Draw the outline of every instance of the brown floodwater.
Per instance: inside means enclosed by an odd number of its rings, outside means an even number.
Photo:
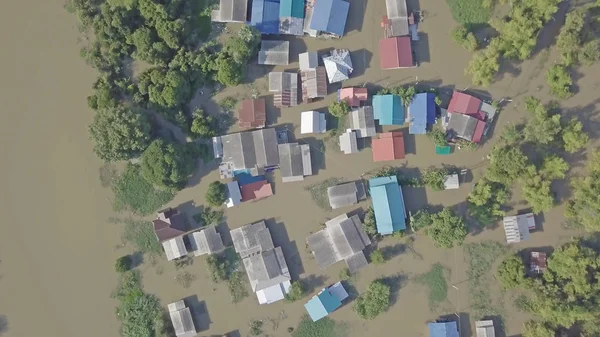
[[[98,177],[101,163],[92,152],[87,130],[92,114],[85,101],[96,73],[79,58],[76,20],[63,10],[63,0],[35,2],[10,0],[0,15],[2,50],[0,54],[2,117],[0,125],[2,164],[0,168],[0,210],[3,220],[0,229],[0,316],[7,317],[7,337],[119,336],[111,292],[117,280],[112,266],[116,257],[132,250],[120,248],[120,227],[106,220],[112,215],[110,190],[101,187]],[[529,92],[548,102],[550,98],[544,84],[544,71],[556,58],[556,54],[539,49],[530,60],[509,67],[490,88],[477,91],[486,97],[515,99],[500,114],[490,139],[476,152],[459,151],[449,156],[435,156],[432,142],[424,136],[406,136],[407,158],[403,161],[373,164],[369,148],[356,155],[342,155],[331,140],[319,145],[323,137],[299,135],[300,111],[325,108],[335,98],[333,87],[325,100],[294,108],[268,111],[269,124],[287,124],[301,142],[311,143],[316,174],[303,182],[283,184],[277,174],[273,177],[275,196],[256,203],[247,203],[226,211],[226,223],[218,227],[228,242],[228,230],[266,218],[277,246],[281,245],[293,276],[307,280],[313,294],[324,286],[337,281],[342,262],[321,272],[305,247],[305,238],[334,216],[368,206],[369,202],[335,212],[321,210],[311,199],[306,187],[332,177],[350,180],[384,165],[405,165],[409,174],[432,165],[453,165],[470,168],[475,180],[483,174],[485,159],[502,127],[527,117],[522,101]],[[374,278],[397,276],[392,308],[373,321],[358,320],[349,303],[330,316],[348,326],[345,335],[353,337],[387,335],[426,336],[425,322],[445,314],[471,312],[465,255],[460,247],[449,251],[436,248],[426,236],[416,235],[412,251],[389,237],[379,244],[394,256],[383,266],[370,265],[355,278],[354,284],[361,293]],[[382,35],[379,23],[385,12],[385,2],[360,0],[352,2],[346,37],[340,40],[293,39],[291,65],[274,69],[297,69],[297,53],[334,47],[351,49],[355,70],[346,86],[365,84],[380,86],[418,81],[442,88],[441,97],[447,102],[452,89],[463,89],[470,84],[463,71],[471,55],[452,43],[448,33],[455,24],[446,5],[438,0],[409,1],[409,8],[427,10],[416,52],[420,67],[413,69],[380,71],[377,41]],[[193,265],[179,270],[165,260],[141,265],[146,290],[157,295],[164,304],[186,297],[193,306],[200,337],[235,331],[246,337],[251,320],[264,320],[264,332],[270,336],[288,336],[287,327],[294,327],[305,312],[302,303],[279,303],[259,307],[253,294],[237,305],[231,304],[226,284],[213,284],[206,273],[204,258],[195,258]],[[599,65],[577,72],[578,94],[564,103],[563,114],[584,119],[586,129],[597,139],[597,90]],[[463,212],[471,184],[466,182],[458,191],[435,192],[428,189],[405,189],[406,207],[413,212],[428,204],[454,206]],[[450,288],[447,301],[433,310],[428,307],[426,289],[413,280],[438,261],[451,271],[447,281],[457,286]],[[563,206],[545,213],[541,227],[528,242],[512,249],[550,246],[568,240],[571,234],[561,228]],[[193,215],[202,204],[207,184],[219,178],[205,166],[200,175],[170,203]],[[503,311],[508,336],[519,334],[524,317],[512,307],[512,300],[506,297]],[[268,95],[264,76],[272,67],[251,66],[250,74],[260,95]],[[501,226],[467,237],[468,243],[486,240],[505,241]],[[243,85],[215,96],[215,100],[229,95],[250,96],[250,87]],[[174,279],[185,271],[196,277],[187,289]],[[561,203],[569,195],[565,183],[559,182],[554,186]],[[586,154],[569,157],[578,173]],[[512,212],[527,208],[515,193]],[[552,35],[544,31],[540,36],[544,44],[553,43]],[[492,297],[499,301],[505,294],[494,287]],[[470,336],[472,329],[464,327],[462,337]],[[214,114],[215,103],[203,103]]]

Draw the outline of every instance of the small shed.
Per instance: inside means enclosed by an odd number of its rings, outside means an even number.
[[[544,272],[547,268],[547,254],[543,252],[531,252],[530,255],[530,272],[537,274],[540,274]]]
[[[507,243],[516,243],[528,240],[530,236],[530,231],[536,228],[535,222],[535,218],[533,213],[523,214],[514,216],[510,216],[504,217],[503,222],[506,238]]]
[[[350,113],[350,117],[351,129],[356,130],[358,138],[365,138],[374,136],[376,133],[373,110],[371,106],[364,106],[352,110]]]
[[[171,320],[174,330],[176,337],[192,337],[196,336],[197,332],[194,324],[190,310],[185,304],[183,300],[181,300],[176,302],[168,304],[168,309]]]
[[[339,102],[343,100],[347,102],[350,107],[358,107],[362,104],[360,103],[368,100],[368,91],[366,87],[348,87],[346,88],[342,88],[338,90],[338,97],[337,101]]]
[[[318,65],[318,53],[316,52],[307,52],[303,53],[299,53],[299,68],[301,71],[306,70],[315,69]]]
[[[305,307],[309,315],[313,321],[318,321],[334,311],[342,305],[342,301],[349,297],[349,296],[340,281],[333,285],[324,289],[305,304]]]
[[[227,183],[227,199],[225,203],[228,208],[230,208],[238,205],[241,203],[242,195],[241,197],[240,187],[237,181],[234,181]]]
[[[289,65],[289,41],[263,40],[261,43],[261,47],[258,54],[258,64],[263,65]]]
[[[222,239],[221,235],[216,231],[216,227],[210,226],[202,230],[188,235],[188,239],[190,243],[194,256],[199,256],[207,254],[210,255],[222,252],[225,248]]]
[[[325,114],[317,111],[306,111],[301,113],[301,134],[326,133],[326,123]]]
[[[414,67],[414,62],[411,44],[411,38],[408,36],[402,36],[400,37],[393,37],[381,39],[379,42],[380,68],[384,70],[390,69],[409,68]]]
[[[445,190],[458,189],[459,189],[459,175],[457,174],[449,174],[451,175],[447,175],[445,180],[444,182]]]
[[[366,191],[364,185],[361,181],[355,181],[328,187],[327,192],[330,205],[331,209],[336,209],[356,204],[360,201],[366,199]]]
[[[179,236],[174,238],[173,238],[166,241],[162,242],[162,245],[166,255],[168,262],[182,257],[187,255],[188,253],[183,240],[183,236]]]
[[[340,150],[346,154],[358,153],[359,152],[357,144],[357,140],[358,136],[356,131],[349,129],[341,135],[339,136],[339,140]]]
[[[492,320],[484,320],[482,321],[477,321],[475,322],[476,330],[477,337],[495,337],[495,333],[494,324]]]
[[[405,122],[405,108],[400,97],[396,95],[389,94],[387,95],[374,95],[372,101],[374,115],[374,119],[378,121],[379,125],[403,125]]]
[[[434,322],[428,323],[429,337],[460,337],[459,335],[458,326],[456,321],[452,321],[448,322]]]
[[[396,160],[405,158],[405,147],[403,133],[402,131],[394,131],[392,132],[384,133],[380,134],[378,139],[373,138],[372,141],[373,161],[375,162]]]

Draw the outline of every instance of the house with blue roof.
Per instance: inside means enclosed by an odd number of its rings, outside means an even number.
[[[304,33],[303,29],[304,25],[304,16],[305,0],[280,0],[279,15],[280,18],[279,23],[279,30],[280,34],[285,34],[302,36]]]
[[[252,3],[250,25],[255,27],[261,34],[279,34],[279,24],[280,2],[279,0],[254,0]]]
[[[374,212],[377,230],[378,234],[385,235],[391,234],[396,231],[406,230],[406,211],[401,187],[400,187],[396,176],[390,176],[384,177],[373,178],[369,180],[369,190],[372,200],[372,205]]]
[[[347,292],[344,288],[340,281],[333,285],[324,289],[305,304],[305,307],[309,315],[313,321],[317,321],[327,316],[341,306],[343,301],[349,296]]]
[[[409,123],[409,134],[425,134],[427,131],[427,124],[435,124],[436,112],[435,95],[432,93],[420,93],[415,95],[408,107]]]
[[[450,322],[434,322],[428,323],[429,335],[431,337],[459,337],[459,333],[457,323],[455,320]]]
[[[379,121],[379,125],[403,125],[405,122],[405,108],[400,97],[396,95],[389,94],[387,95],[374,95],[372,99],[372,103],[374,114],[374,119]]]
[[[317,0],[314,6],[310,25],[310,29],[337,35],[338,36],[343,36],[344,34],[346,22],[348,15],[350,3],[343,0]]]

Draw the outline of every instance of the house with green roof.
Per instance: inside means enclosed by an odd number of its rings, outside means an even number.
[[[403,125],[405,122],[405,108],[400,97],[396,95],[388,94],[386,95],[374,95],[372,99],[372,103],[374,114],[374,119],[379,121],[379,125]]]
[[[372,205],[375,217],[377,232],[382,235],[386,235],[391,234],[396,231],[401,231],[406,229],[406,211],[401,187],[400,187],[396,176],[383,177],[373,178],[369,180],[369,189],[372,200]]]

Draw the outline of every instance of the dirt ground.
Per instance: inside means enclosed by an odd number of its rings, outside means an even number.
[[[0,17],[4,51],[1,56],[3,119],[0,128],[3,163],[0,167],[0,211],[5,219],[0,227],[0,314],[8,321],[6,337],[54,336],[119,336],[111,292],[115,286],[114,259],[131,250],[121,247],[120,226],[109,223],[111,190],[101,187],[97,172],[102,164],[92,153],[87,128],[92,116],[85,102],[96,74],[79,58],[75,20],[62,8],[63,0],[53,0],[36,3],[12,0]],[[330,86],[330,94],[325,100],[280,111],[270,108],[268,118],[271,125],[285,125],[295,132],[296,140],[312,144],[315,175],[299,183],[282,183],[277,173],[273,176],[275,196],[256,203],[247,203],[226,211],[226,223],[218,228],[229,243],[228,230],[266,218],[277,246],[282,246],[292,276],[307,280],[313,294],[324,286],[337,281],[343,262],[321,272],[305,247],[305,238],[331,217],[368,206],[368,202],[335,212],[320,210],[304,187],[335,177],[351,180],[384,165],[404,166],[409,174],[432,165],[453,165],[471,169],[473,182],[484,173],[485,158],[503,126],[526,118],[522,99],[531,94],[545,101],[550,101],[543,74],[557,56],[548,50],[564,18],[559,16],[540,35],[540,46],[529,61],[502,65],[500,79],[488,88],[472,90],[485,98],[514,100],[503,108],[488,139],[476,152],[459,151],[449,156],[435,156],[432,142],[427,137],[406,135],[407,160],[380,164],[372,162],[370,148],[355,155],[342,155],[331,141],[319,152],[321,137],[301,137],[299,133],[300,111],[324,109],[334,98],[335,86]],[[348,303],[330,317],[348,325],[347,336],[396,335],[401,327],[403,336],[426,336],[426,322],[442,315],[460,313],[462,337],[473,334],[465,256],[461,247],[450,251],[435,248],[427,237],[415,236],[413,250],[406,250],[401,242],[388,237],[380,244],[395,256],[383,266],[370,265],[353,280],[358,292],[362,292],[373,278],[397,276],[399,287],[394,292],[392,308],[369,323],[358,319]],[[383,34],[379,23],[385,12],[385,2],[352,0],[346,35],[341,40],[292,39],[291,65],[274,69],[297,69],[298,52],[344,48],[351,49],[355,71],[345,85],[381,86],[417,82],[439,88],[446,103],[453,89],[462,89],[471,85],[463,70],[471,54],[453,44],[448,33],[455,24],[446,3],[431,0],[409,1],[409,10],[426,10],[425,20],[419,27],[421,39],[415,47],[419,68],[387,71],[379,70],[378,40]],[[231,305],[225,284],[214,285],[208,278],[203,257],[184,270],[198,277],[187,290],[173,280],[180,271],[165,261],[141,266],[145,288],[165,304],[185,297],[193,306],[200,337],[233,332],[246,337],[250,320],[264,319],[264,332],[270,336],[288,336],[287,327],[296,326],[304,312],[303,303],[277,303],[260,307],[252,294],[238,305]],[[576,70],[577,95],[562,104],[564,116],[579,116],[593,139],[598,139],[598,90],[600,65]],[[427,204],[453,206],[464,212],[464,201],[472,186],[468,181],[457,191],[434,192],[427,189],[404,189],[408,211],[415,211]],[[573,234],[562,229],[563,209],[562,204],[540,217],[541,228],[533,234],[530,241],[511,249],[554,246],[569,239]],[[413,280],[438,261],[450,270],[448,301],[435,310],[429,310],[426,289]],[[202,203],[207,184],[219,178],[212,163],[201,170],[171,204],[192,214]],[[507,336],[518,335],[525,317],[513,308],[511,296],[493,289],[492,298],[505,299],[502,306]],[[269,99],[264,76],[274,68],[252,65],[249,73],[256,89]],[[503,230],[497,226],[467,237],[467,242],[504,241]],[[250,96],[250,86],[244,85],[216,95],[215,100],[231,95]],[[586,155],[571,156],[572,174],[579,172],[585,161]],[[570,195],[565,181],[554,186],[561,203]],[[513,213],[527,207],[516,195],[512,204]],[[209,112],[214,112],[215,104],[204,103]],[[208,95],[202,95],[193,102],[202,103]]]

